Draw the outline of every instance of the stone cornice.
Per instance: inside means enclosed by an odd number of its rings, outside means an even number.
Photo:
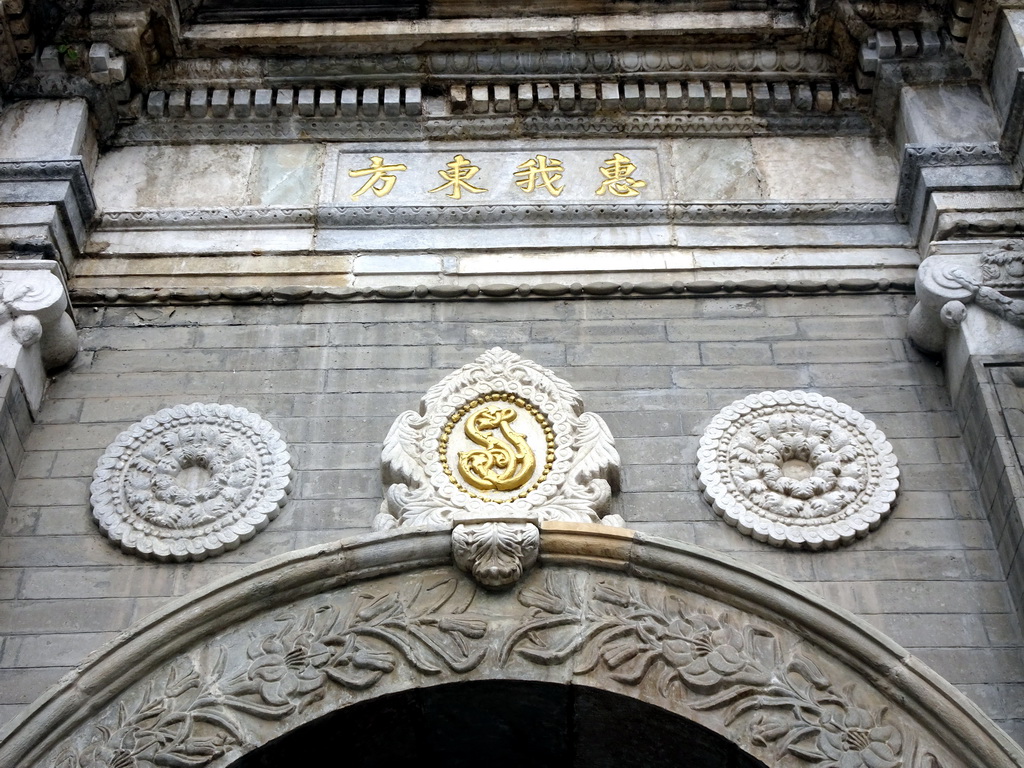
[[[112,211],[102,213],[96,232],[214,227],[220,229],[266,227],[319,226],[332,228],[458,226],[515,227],[525,225],[558,226],[588,224],[741,224],[763,223],[782,224],[891,224],[896,222],[894,205],[885,201],[839,203],[825,202],[793,203],[769,202],[610,204],[576,203],[537,205],[335,206],[284,208],[238,207],[234,208]]]
[[[32,210],[33,216],[11,229],[10,235],[5,235],[4,227],[0,227],[0,237],[6,237],[8,248],[14,251],[36,253],[60,261],[65,270],[70,274],[72,260],[83,248],[91,224],[96,212],[96,205],[81,157],[70,157],[58,160],[0,160],[0,207],[24,207]]]
[[[310,77],[294,86],[195,87],[151,91],[142,98],[139,119],[128,119],[113,138],[115,145],[175,141],[214,143],[311,139],[388,141],[436,139],[458,135],[466,139],[525,136],[643,136],[813,134],[864,133],[871,129],[852,88],[830,72],[690,73],[682,77],[613,71],[587,80],[496,75],[462,76],[461,82],[435,83],[429,76],[412,79],[398,75],[379,84],[360,79],[324,84],[322,77]]]
[[[19,182],[24,183],[58,181],[67,182],[70,186],[74,202],[82,220],[86,222],[91,221],[96,212],[96,205],[86,173],[82,158],[76,157],[58,160],[0,160],[0,182]]]
[[[774,296],[898,293],[913,294],[914,282],[912,277],[890,279],[865,277],[818,280],[772,280],[754,279],[731,281],[702,280],[690,281],[601,282],[575,283],[470,284],[398,285],[375,287],[281,285],[273,287],[234,287],[220,289],[197,287],[153,288],[71,288],[71,298],[74,306],[133,305],[149,304],[160,305],[327,303],[349,301],[415,301],[462,300],[491,301],[495,300],[596,299],[696,298],[727,295]]]
[[[713,113],[671,114],[660,113],[636,114],[624,112],[620,115],[596,116],[532,115],[522,120],[498,116],[473,116],[420,120],[398,117],[388,120],[290,117],[254,121],[249,119],[233,121],[212,119],[142,120],[128,124],[110,139],[115,146],[173,142],[200,143],[256,143],[306,139],[334,141],[412,141],[442,139],[457,134],[466,139],[479,140],[515,137],[644,137],[723,136],[741,137],[779,135],[864,135],[871,129],[867,120],[861,113],[769,115]]]
[[[1020,172],[1011,158],[1001,151],[997,142],[980,142],[975,144],[962,143],[943,145],[927,145],[909,144],[904,147],[896,199],[896,214],[899,221],[908,223],[912,235],[917,237],[924,224],[929,196],[936,192],[950,191],[991,190],[1010,190],[1020,186]]]

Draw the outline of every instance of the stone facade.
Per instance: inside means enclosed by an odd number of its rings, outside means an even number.
[[[1022,12],[997,5],[743,3],[532,4],[510,17],[476,2],[390,3],[320,13],[293,3],[302,23],[277,22],[269,4],[164,0],[98,3],[79,14],[56,0],[0,4],[0,393],[0,758],[17,767],[88,768],[184,760],[219,768],[313,718],[403,687],[500,679],[583,684],[657,705],[769,765],[1024,766],[1024,394]],[[350,577],[417,627],[416,642],[348,646],[364,630],[338,612],[370,610],[340,585]],[[161,685],[164,711],[196,707],[207,726],[143,746],[114,713],[121,701],[146,712]],[[802,721],[782,723],[763,677],[771,673],[807,698]],[[492,440],[463,426],[485,401],[509,411]],[[400,584],[459,594],[416,613]],[[181,700],[185,667],[222,697]],[[588,646],[591,614],[619,624],[622,635]],[[547,633],[577,600],[579,638]],[[537,465],[500,451],[498,434],[527,442]],[[279,670],[288,644],[308,662],[299,675]],[[471,483],[473,445],[497,451]],[[226,647],[226,666],[202,678],[211,648]],[[767,510],[767,528],[750,522],[747,499]],[[783,528],[787,517],[807,522],[808,535]],[[633,626],[627,608],[652,617]]]

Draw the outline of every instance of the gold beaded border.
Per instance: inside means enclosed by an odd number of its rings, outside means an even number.
[[[523,398],[507,392],[491,392],[465,404],[451,416],[443,429],[439,443],[439,455],[444,473],[453,484],[472,498],[501,503],[508,503],[525,497],[539,486],[548,477],[554,462],[554,432],[547,417],[531,403]],[[527,411],[541,426],[546,442],[546,453],[542,470],[535,481],[516,495],[500,499],[482,495],[468,488],[457,479],[450,466],[448,451],[449,436],[460,420],[472,410],[488,402],[504,401],[520,407]]]

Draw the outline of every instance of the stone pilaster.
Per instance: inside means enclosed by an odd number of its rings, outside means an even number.
[[[1017,297],[1024,294],[1024,241],[1010,240],[993,243],[945,244],[944,251],[928,257],[919,269],[916,286],[918,302],[910,316],[910,335],[918,347],[943,356],[951,394],[1006,578],[1016,599],[1019,614],[1024,616],[1024,475],[1024,299]]]

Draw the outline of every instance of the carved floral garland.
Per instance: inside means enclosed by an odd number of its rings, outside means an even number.
[[[888,516],[898,488],[899,469],[890,444],[872,422],[847,405],[813,392],[777,391],[750,395],[724,408],[707,427],[700,441],[697,470],[701,487],[717,513],[743,533],[778,546],[815,549],[831,548],[868,534]]]
[[[398,590],[365,586],[330,597],[322,596],[262,623],[247,645],[212,645],[180,660],[105,712],[96,724],[61,749],[49,764],[52,768],[201,768],[228,754],[247,750],[245,718],[281,722],[341,690],[358,691],[371,688],[386,678],[407,675],[403,667],[425,675],[468,673],[486,660],[503,668],[524,662],[549,667],[572,663],[574,675],[604,675],[622,686],[655,689],[663,706],[674,710],[682,699],[691,710],[716,712],[726,726],[757,751],[818,768],[941,768],[943,762],[921,745],[911,726],[857,696],[854,683],[839,689],[822,668],[803,653],[794,639],[751,624],[747,617],[665,590],[632,585],[616,577],[591,581],[552,570],[517,592],[513,617],[496,615],[493,605],[474,613],[473,604],[487,598],[472,582],[446,572],[408,581]]]
[[[127,551],[158,560],[199,560],[235,547],[261,530],[276,516],[290,488],[290,457],[282,437],[269,423],[246,409],[230,405],[193,403],[165,409],[143,419],[119,435],[99,460],[91,488],[93,514],[101,528]]]

